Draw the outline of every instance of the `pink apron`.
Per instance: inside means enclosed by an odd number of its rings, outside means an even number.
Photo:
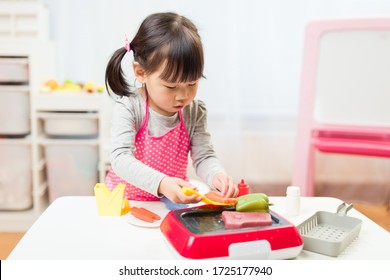
[[[190,140],[183,118],[181,110],[179,113],[180,121],[177,126],[173,128],[163,136],[151,136],[148,132],[148,121],[149,111],[148,100],[146,100],[146,109],[145,118],[141,128],[136,135],[135,142],[135,158],[152,168],[165,174],[171,177],[177,177],[188,181],[187,173],[188,155],[190,148]],[[112,191],[118,183],[122,183],[126,185],[125,194],[125,198],[132,200],[159,200],[159,198],[135,186],[130,184],[119,177],[114,173],[111,167],[106,177],[105,183],[110,190]]]

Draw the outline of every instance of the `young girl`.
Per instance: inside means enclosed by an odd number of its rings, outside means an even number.
[[[210,140],[210,135],[207,130],[207,113],[205,105],[201,100],[194,100],[197,92],[199,81],[202,77],[204,65],[203,48],[197,29],[190,20],[174,13],[159,13],[148,16],[142,23],[136,35],[130,43],[126,38],[125,46],[117,50],[110,59],[106,71],[106,88],[118,96],[113,111],[111,134],[111,167],[107,175],[105,184],[112,190],[118,183],[126,184],[125,197],[134,200],[156,200],[164,196],[175,203],[197,203],[201,198],[194,196],[186,196],[180,190],[182,186],[191,187],[186,174],[189,151],[197,174],[209,185],[219,190],[225,197],[234,197],[239,192],[231,177],[227,176],[217,158]],[[123,57],[130,51],[134,56],[133,69],[136,79],[143,87],[131,90],[124,76],[121,65]]]

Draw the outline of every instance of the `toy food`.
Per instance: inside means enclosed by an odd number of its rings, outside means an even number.
[[[83,85],[83,90],[88,93],[94,93],[96,91],[96,87],[94,83],[92,82],[88,82]]]
[[[248,227],[272,225],[272,219],[270,213],[258,212],[246,212],[226,211],[222,211],[222,219],[224,222],[226,229],[232,229]]]
[[[57,81],[53,79],[51,79],[47,80],[44,84],[44,86],[48,86],[46,87],[50,88],[50,90],[55,90],[59,85]]]
[[[215,191],[211,191],[207,193],[204,196],[210,200],[213,201],[224,203],[228,205],[235,205],[237,202],[237,198],[228,198],[223,196],[220,192]]]
[[[250,194],[244,195],[237,198],[236,211],[243,212],[269,212],[269,204],[270,206],[269,200],[267,195],[263,193],[252,193]]]
[[[210,204],[220,206],[228,206],[233,204],[229,203],[228,203],[217,201],[212,200],[208,198],[204,195],[198,192],[193,189],[181,186],[181,192],[186,195],[188,196],[192,195],[196,195],[202,197],[202,199],[201,201],[207,204]]]
[[[238,197],[244,195],[249,194],[250,190],[250,188],[248,184],[246,183],[244,179],[241,179],[240,183],[237,186],[237,187],[239,191],[238,195],[237,195]]]
[[[42,93],[47,93],[55,91],[56,92],[83,92],[81,91],[88,93],[103,92],[104,90],[104,86],[95,84],[94,82],[87,82],[83,84],[81,83],[76,83],[68,79],[66,80],[61,84],[55,80],[53,79],[48,79],[38,90]]]
[[[161,218],[160,216],[142,207],[138,208],[139,207],[132,207],[131,210],[131,215],[133,215],[135,217],[144,221],[152,223],[156,220],[160,220]]]
[[[101,92],[99,93],[104,92],[105,89],[104,86],[100,85],[99,84],[96,88],[97,92]]]
[[[81,91],[81,86],[79,84],[75,83],[68,79],[69,80],[65,80],[62,85],[61,85],[56,89],[57,91],[68,92],[77,92]]]

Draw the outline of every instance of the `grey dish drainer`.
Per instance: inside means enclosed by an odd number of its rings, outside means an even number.
[[[304,250],[306,250],[334,257],[336,257],[359,235],[362,223],[360,219],[346,216],[348,211],[354,206],[351,204],[342,203],[337,209],[337,213],[332,213],[324,211],[319,211],[299,225],[298,224],[297,228],[301,235],[304,243]]]

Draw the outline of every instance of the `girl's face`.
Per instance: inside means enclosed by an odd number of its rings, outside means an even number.
[[[162,67],[157,71],[148,75],[144,73],[142,75],[137,75],[138,69],[134,65],[134,70],[137,78],[141,83],[145,83],[148,94],[149,106],[155,111],[165,116],[171,116],[193,101],[197,92],[199,80],[182,83],[173,83],[167,82],[161,79],[160,76],[164,68]],[[139,71],[138,74],[142,74]]]

